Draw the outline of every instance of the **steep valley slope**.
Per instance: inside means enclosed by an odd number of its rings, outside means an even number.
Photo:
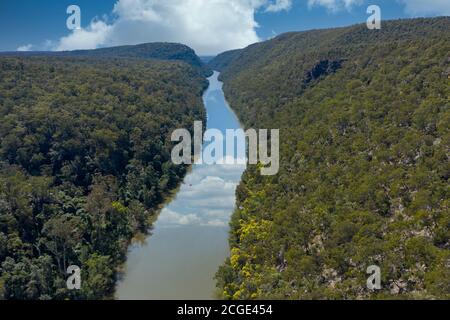
[[[365,24],[344,28],[283,34],[269,41],[220,55],[209,63],[210,67],[221,71],[227,99],[247,128],[275,128],[281,131],[281,168],[278,176],[262,177],[255,166],[249,167],[237,192],[238,202],[231,224],[231,257],[217,273],[218,286],[226,299],[274,298],[279,299],[323,299],[450,298],[450,160],[450,54],[450,17],[391,21],[383,22],[382,30],[368,30]],[[374,291],[367,289],[367,268],[372,265],[381,267],[382,289]]]

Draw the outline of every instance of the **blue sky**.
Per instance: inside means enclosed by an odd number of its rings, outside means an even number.
[[[69,31],[66,27],[66,20],[68,16],[66,12],[67,7],[72,4],[78,4],[82,10],[82,21],[84,25],[88,24],[94,18],[111,12],[115,0],[1,0],[0,3],[0,36],[0,51],[15,50],[20,46],[28,44],[32,44],[38,47],[43,45],[46,40],[56,41],[63,36],[68,34]]]
[[[21,0],[7,1],[1,0],[0,5],[0,51],[13,51],[19,48],[34,50],[67,50],[156,41],[182,42],[191,46],[201,54],[214,54],[225,50],[244,46],[256,41],[263,40],[284,32],[343,26],[367,21],[366,10],[369,4],[377,4],[382,8],[382,19],[393,19],[420,16],[433,16],[448,15],[450,11],[450,0],[252,0],[66,0]],[[66,8],[73,3],[81,8],[83,30],[75,32],[66,29]]]
[[[364,5],[353,7],[349,10],[342,9],[335,12],[329,10],[323,6],[308,7],[307,1],[298,0],[294,2],[291,10],[270,14],[257,14],[256,18],[261,23],[259,34],[264,38],[270,36],[271,32],[280,33],[288,31],[299,31],[324,28],[345,26],[353,24],[365,22],[369,16],[366,13],[369,2]],[[378,4],[382,10],[383,19],[389,19],[408,18],[411,16],[406,14],[403,5],[395,1],[388,0],[382,1],[370,1],[370,4]]]

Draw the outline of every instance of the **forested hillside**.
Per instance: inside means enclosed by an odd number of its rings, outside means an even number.
[[[203,69],[208,74],[210,71],[192,49],[185,45],[174,43],[146,43],[144,44],[113,47],[88,50],[82,50],[55,52],[8,52],[0,53],[0,56],[21,56],[23,57],[36,56],[71,57],[86,57],[109,58],[129,58],[150,59],[183,61],[194,67]]]
[[[159,205],[179,183],[186,173],[186,167],[173,165],[170,159],[172,144],[170,140],[171,131],[178,128],[192,128],[194,120],[205,120],[205,114],[201,97],[207,82],[200,70],[185,63],[152,60],[38,57],[0,57],[0,299],[98,299],[112,297],[118,267],[125,261],[128,246],[134,234],[147,231]],[[66,290],[66,267],[76,265],[82,268],[82,290]]]
[[[233,50],[222,53],[217,56],[213,59],[207,62],[210,68],[214,70],[221,71],[225,70],[231,65],[237,62],[237,60],[241,55],[243,51],[242,49],[236,49],[238,50]]]
[[[218,285],[226,299],[262,298],[291,299],[319,299],[450,298],[450,99],[450,18],[441,18],[383,22],[382,30],[368,30],[364,24],[345,28],[284,34],[269,41],[217,57],[210,65],[221,70],[227,99],[247,127],[281,129],[281,168],[279,174],[271,177],[262,177],[254,166],[249,167],[237,192],[238,202],[231,224],[231,257],[217,273]],[[368,291],[366,268],[371,265],[379,265],[382,273],[382,290]]]

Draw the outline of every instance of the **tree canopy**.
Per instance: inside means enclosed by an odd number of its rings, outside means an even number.
[[[201,69],[179,61],[166,61],[112,58],[33,57],[0,57],[0,299],[96,299],[112,297],[118,269],[125,261],[127,250],[133,235],[146,232],[157,213],[158,207],[183,178],[188,168],[173,165],[169,156],[173,145],[170,138],[172,131],[179,128],[193,129],[193,121],[206,119],[201,96],[207,84]],[[82,290],[66,290],[67,267],[71,265],[78,265],[82,271]]]
[[[238,202],[231,224],[231,257],[221,268],[217,275],[219,288],[228,299],[272,298],[279,299],[350,299],[429,298],[448,299],[450,295],[450,185],[448,180],[450,175],[450,92],[449,88],[450,52],[450,17],[383,22],[382,30],[369,30],[363,25],[344,28],[284,34],[269,41],[253,45],[245,49],[221,55],[209,63],[212,68],[221,70],[226,97],[246,127],[280,129],[281,168],[278,175],[264,178],[253,165],[249,167],[237,192]],[[366,286],[366,268],[377,264],[382,270],[382,291],[369,291]]]

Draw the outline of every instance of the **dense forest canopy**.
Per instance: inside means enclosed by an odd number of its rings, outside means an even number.
[[[28,57],[32,56],[59,57],[82,57],[111,58],[128,58],[153,59],[175,61],[182,61],[196,68],[202,69],[206,74],[210,73],[209,69],[196,54],[193,49],[183,44],[171,43],[163,43],[158,42],[154,43],[147,43],[143,44],[103,48],[88,50],[61,51],[59,52],[6,52],[0,53],[0,56],[13,56]]]
[[[173,130],[180,128],[192,128],[195,120],[205,120],[205,113],[201,96],[207,84],[201,69],[179,61],[166,61],[113,58],[52,57],[0,57],[0,299],[99,299],[112,296],[118,267],[124,262],[131,238],[138,232],[146,232],[162,201],[179,183],[186,173],[186,167],[173,165],[170,158],[172,143],[169,138]],[[70,291],[66,287],[66,268],[72,264],[82,267],[82,290]]]
[[[246,127],[281,129],[281,168],[278,176],[262,177],[254,166],[249,167],[237,192],[238,202],[231,224],[231,257],[221,268],[217,275],[219,288],[228,299],[270,298],[283,299],[317,299],[450,298],[450,80],[450,17],[383,22],[382,30],[369,30],[363,25],[344,28],[284,34],[269,41],[253,45],[245,49],[222,54],[209,63],[212,68],[221,70],[226,96]],[[382,290],[371,291],[366,288],[366,268],[377,264],[382,270]]]

